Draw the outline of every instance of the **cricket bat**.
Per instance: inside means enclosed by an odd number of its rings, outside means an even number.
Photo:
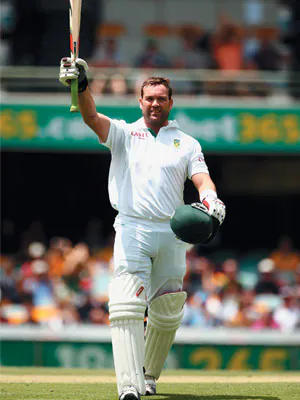
[[[72,61],[76,60],[79,55],[79,44],[80,28],[81,14],[82,0],[69,0],[69,15],[70,37],[70,49],[71,57]],[[78,99],[78,80],[76,79],[71,81],[71,103],[70,112],[79,112]]]

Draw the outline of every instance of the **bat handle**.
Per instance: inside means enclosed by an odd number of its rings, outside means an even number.
[[[71,81],[71,103],[70,112],[77,112],[79,111],[78,100],[78,79],[75,79]]]

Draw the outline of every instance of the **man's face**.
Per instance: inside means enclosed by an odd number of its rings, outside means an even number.
[[[158,85],[154,86],[151,85],[144,87],[144,91],[143,98],[140,98],[140,107],[146,123],[150,127],[161,127],[167,125],[169,114],[173,104],[173,100],[168,98],[168,89],[163,85]]]

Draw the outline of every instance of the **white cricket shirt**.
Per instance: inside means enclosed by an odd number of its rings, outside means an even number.
[[[183,198],[184,184],[187,178],[191,179],[195,173],[209,173],[200,145],[195,139],[181,131],[176,121],[169,121],[168,125],[160,129],[159,133],[155,136],[146,126],[143,117],[132,124],[128,124],[124,121],[112,120],[107,140],[103,145],[109,148],[112,156],[109,174],[109,196],[111,204],[121,215],[153,220],[166,220],[170,219],[176,208],[184,203]]]

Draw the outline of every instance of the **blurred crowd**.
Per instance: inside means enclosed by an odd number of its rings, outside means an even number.
[[[187,271],[184,282],[184,289],[189,294],[184,310],[183,326],[200,327],[216,327],[220,326],[246,328],[252,330],[271,329],[290,332],[300,328],[300,253],[295,250],[289,237],[283,237],[277,247],[271,253],[242,255],[235,257],[228,253],[206,255],[203,247],[194,246],[187,252]],[[1,255],[1,308],[0,315],[2,323],[19,325],[29,323],[45,325],[58,330],[66,325],[70,326],[85,323],[101,325],[108,325],[108,285],[113,275],[113,235],[101,249],[91,248],[84,242],[73,244],[69,239],[62,237],[52,237],[48,246],[38,241],[30,243],[25,254],[21,256]]]
[[[147,70],[147,76],[151,69],[192,70],[214,70],[218,72],[216,80],[212,75],[203,73],[194,81],[191,74],[188,80],[174,80],[174,88],[177,94],[192,95],[216,95],[252,97],[262,97],[272,95],[274,91],[291,90],[291,94],[295,94],[296,88],[288,83],[286,78],[277,81],[261,73],[299,71],[300,53],[300,36],[297,28],[299,19],[300,8],[297,0],[279,0],[272,5],[276,10],[277,20],[272,26],[264,24],[267,12],[261,0],[246,0],[244,20],[234,21],[230,16],[230,9],[225,11],[217,8],[220,15],[213,29],[207,29],[196,23],[187,23],[173,27],[153,21],[152,31],[146,31],[146,26],[142,28],[141,37],[145,42],[141,49],[134,40],[129,52],[131,36],[126,36],[127,27],[121,23],[109,28],[104,18],[103,3],[99,0],[94,0],[87,3],[82,16],[81,54],[93,68],[91,87],[94,93],[123,95],[135,93],[143,76],[131,77],[122,72],[122,68],[129,67]],[[69,47],[66,31],[68,31],[66,14],[67,4],[63,4],[58,0],[53,0],[50,7],[46,2],[31,0],[25,3],[21,0],[16,0],[12,3],[7,0],[2,0],[1,5],[2,10],[0,40],[1,40],[0,63],[10,65],[57,66],[60,59]],[[169,51],[170,43],[165,38],[177,43],[173,53]],[[247,76],[240,80],[239,71],[249,71]],[[112,68],[116,70],[108,73],[106,68]]]
[[[246,97],[268,96],[272,90],[272,86],[260,75],[261,72],[288,71],[291,67],[291,55],[287,47],[282,44],[277,28],[261,28],[255,27],[243,28],[232,21],[222,14],[218,28],[213,32],[204,30],[199,26],[190,24],[182,25],[176,32],[178,39],[178,47],[174,55],[168,53],[163,45],[163,38],[157,37],[145,37],[144,48],[138,52],[129,65],[122,51],[120,38],[116,37],[100,38],[88,63],[97,70],[91,87],[95,94],[127,94],[139,89],[139,79],[134,86],[122,73],[122,67],[133,67],[146,70],[148,75],[151,69],[161,70],[165,69],[180,70],[207,70],[219,72],[218,79],[214,79],[212,73],[210,76],[203,74],[196,78],[182,81],[177,77],[173,85],[176,93],[187,95],[197,95],[201,94],[225,96],[232,95],[240,95]],[[118,72],[110,75],[101,70],[108,67],[119,68]],[[238,80],[240,71],[248,71],[250,79],[248,83],[246,78]]]

